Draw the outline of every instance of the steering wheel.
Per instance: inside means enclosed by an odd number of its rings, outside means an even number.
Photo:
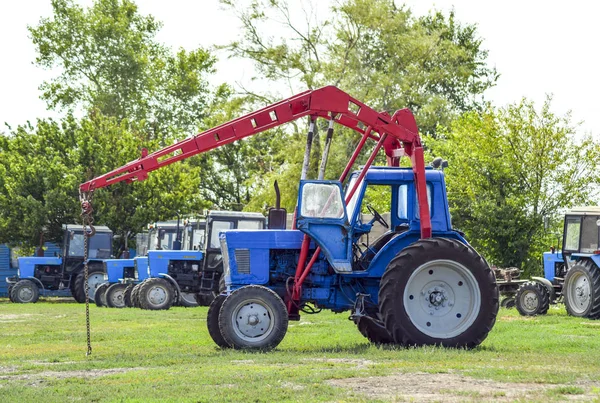
[[[378,222],[387,229],[389,229],[389,225],[388,224],[382,216],[369,204],[367,204],[367,210],[373,215],[373,219]]]

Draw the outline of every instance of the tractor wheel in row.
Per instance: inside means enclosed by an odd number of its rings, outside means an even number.
[[[600,270],[591,259],[586,259],[578,262],[567,272],[564,283],[562,292],[566,309],[568,314],[573,316],[594,319],[600,318]]]
[[[24,279],[19,281],[11,287],[10,294],[10,300],[15,303],[34,303],[38,301],[39,297],[39,289],[37,285],[33,281]]]
[[[111,284],[109,283],[104,283],[97,287],[97,288],[94,294],[94,300],[95,304],[99,307],[106,307],[107,305],[106,294],[107,289],[109,288]]]
[[[142,307],[140,305],[139,294],[140,288],[143,283],[144,282],[141,282],[134,286],[134,287],[131,294],[131,300],[133,307],[138,308]]]
[[[544,285],[534,281],[528,281],[520,286],[517,292],[515,301],[516,307],[519,313],[524,316],[533,316],[546,314],[549,308],[550,301],[550,297],[547,289]]]
[[[507,309],[511,309],[515,307],[516,304],[514,295],[509,297],[503,298],[500,303],[500,306]]]
[[[8,287],[7,292],[9,300],[14,303],[15,302],[12,298],[11,293],[12,287],[13,289],[14,284],[10,284]]]
[[[213,340],[219,347],[224,348],[229,348],[230,346],[223,337],[220,330],[219,325],[219,313],[223,303],[228,296],[222,295],[218,295],[212,302],[209,307],[207,315],[207,326],[209,334]]]
[[[399,252],[391,261],[382,277],[379,293],[379,307],[386,327],[396,344],[407,346],[432,345],[440,345],[448,347],[473,348],[479,345],[487,336],[494,324],[499,307],[499,294],[494,275],[486,261],[471,247],[453,239],[436,238],[418,240]]]
[[[117,283],[110,286],[106,291],[105,295],[107,306],[110,308],[125,308],[124,293],[125,291],[128,286],[129,285],[121,283]]]
[[[355,322],[360,333],[372,343],[375,344],[394,344],[394,340],[386,328],[383,322],[370,316],[360,316]]]
[[[133,289],[135,286],[135,284],[128,284],[123,294],[123,298],[125,307],[133,307],[132,297],[132,293]]]
[[[287,331],[288,323],[288,312],[282,299],[271,289],[257,285],[248,285],[234,291],[223,301],[218,317],[219,328],[221,335],[227,344],[235,349],[268,350],[275,348],[283,339]]]
[[[152,278],[144,281],[144,282],[140,287],[138,299],[141,309],[154,310],[166,310],[170,308],[174,301],[174,297],[175,293],[170,283],[166,280],[162,278]]]
[[[182,292],[179,299],[178,304],[179,306],[188,307],[196,307],[200,304],[196,301],[195,293],[188,293]]]
[[[89,297],[90,301],[95,301],[95,292],[100,285],[105,282],[104,277],[104,271],[102,266],[96,264],[92,265],[88,265],[88,275]],[[85,295],[85,278],[83,268],[80,273],[78,273],[71,287],[71,292],[76,301],[80,303],[84,303],[86,298]]]
[[[195,300],[199,306],[210,306],[217,296],[216,293],[212,292],[200,292],[195,294]]]

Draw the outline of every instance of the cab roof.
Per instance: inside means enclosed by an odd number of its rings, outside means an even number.
[[[409,182],[414,181],[414,172],[411,168],[380,166],[371,166],[366,175],[366,181],[392,181]],[[425,167],[425,173],[426,181],[433,182],[441,181],[444,175],[441,170],[434,169],[431,167]],[[361,171],[354,171],[353,175],[358,175]]]
[[[579,207],[574,207],[569,211],[565,214],[570,215],[576,215],[585,216],[587,215],[600,216],[600,206],[583,206]]]
[[[66,224],[68,225],[63,225],[63,229],[66,229],[70,231],[79,232],[83,232],[83,226],[80,224]],[[108,232],[112,233],[112,230],[106,226],[94,225],[96,232]]]

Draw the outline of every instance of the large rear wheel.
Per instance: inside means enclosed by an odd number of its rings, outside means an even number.
[[[221,334],[228,345],[236,349],[263,350],[270,350],[276,347],[283,339],[287,331],[288,323],[288,314],[285,304],[277,294],[268,288],[257,285],[248,285],[233,291],[223,302],[219,314],[219,326]]]
[[[494,275],[487,263],[474,249],[456,240],[441,238],[433,238],[420,240],[403,249],[389,264],[382,278],[379,293],[380,310],[386,327],[396,343],[403,345],[439,345],[450,347],[472,348],[478,346],[487,336],[494,324],[499,307],[499,294]]]
[[[90,301],[95,301],[95,293],[98,287],[106,281],[104,277],[104,270],[102,266],[97,264],[90,264],[88,267],[88,275],[89,297]],[[77,302],[81,303],[85,302],[85,286],[84,269],[82,269],[80,273],[78,273],[73,283],[71,290],[73,296]]]
[[[566,309],[569,315],[594,319],[600,318],[600,270],[591,259],[586,259],[578,263],[568,270],[565,279],[562,292]]]

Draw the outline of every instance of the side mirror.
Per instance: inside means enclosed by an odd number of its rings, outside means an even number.
[[[73,231],[69,231],[69,236],[70,240],[73,240],[75,235],[75,232]]]

